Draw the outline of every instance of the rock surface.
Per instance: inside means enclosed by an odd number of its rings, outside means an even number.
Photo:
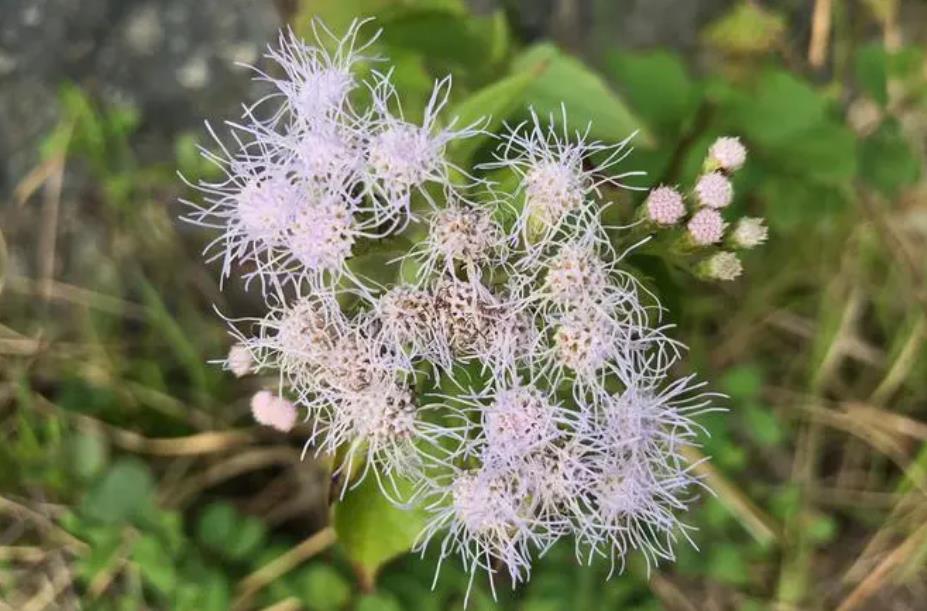
[[[36,161],[36,144],[56,123],[58,89],[63,82],[73,82],[103,100],[128,103],[140,110],[142,149],[163,157],[176,131],[196,127],[203,116],[225,116],[234,112],[250,85],[245,71],[233,64],[258,59],[281,22],[273,1],[232,0],[5,0],[0,5],[0,195],[6,195]]]

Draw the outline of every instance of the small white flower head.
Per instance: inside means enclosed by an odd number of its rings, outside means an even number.
[[[592,302],[601,301],[611,287],[608,267],[589,244],[582,241],[572,241],[563,245],[547,264],[547,271],[544,281],[544,290],[549,296],[551,302],[557,306],[569,308]]]
[[[570,131],[567,126],[566,111],[563,107],[559,128],[552,115],[545,126],[532,109],[531,121],[509,128],[495,154],[497,161],[484,165],[486,169],[509,168],[520,178],[520,193],[524,198],[524,204],[514,229],[522,233],[528,243],[542,246],[556,234],[566,218],[582,209],[590,197],[599,193],[599,187],[606,184],[622,188],[622,179],[641,173],[632,171],[612,176],[612,169],[630,153],[627,140],[614,145],[588,140],[588,132]]]
[[[365,21],[354,20],[344,35],[340,38],[326,28],[320,20],[313,20],[311,25],[316,45],[309,45],[290,30],[281,31],[277,49],[271,48],[267,56],[281,67],[285,77],[276,79],[256,69],[260,79],[269,82],[275,86],[283,97],[285,109],[298,126],[311,125],[338,115],[344,111],[348,96],[357,84],[351,69],[359,62],[373,58],[363,55],[380,33],[361,43],[358,39]]]
[[[311,274],[342,271],[346,261],[350,256],[356,237],[352,207],[339,193],[323,192],[316,196],[307,193],[307,200],[293,216],[286,232],[285,245],[289,255],[288,259],[298,265]]]
[[[415,551],[423,551],[438,533],[442,532],[437,573],[444,559],[452,555],[459,555],[471,577],[470,586],[477,571],[482,570],[488,574],[491,587],[495,588],[493,576],[502,566],[512,582],[518,583],[527,579],[531,562],[529,544],[533,543],[540,548],[548,544],[544,534],[535,533],[536,523],[527,505],[528,501],[516,478],[506,471],[484,467],[473,471],[459,471],[451,476],[449,481],[433,484],[429,494],[431,502],[426,505],[432,512],[432,516],[415,547]]]
[[[431,219],[428,241],[428,249],[443,259],[448,270],[452,270],[454,262],[462,262],[469,265],[472,270],[477,265],[491,261],[505,241],[500,228],[493,219],[489,211],[479,208],[465,208],[456,206],[435,211]]]
[[[742,167],[746,160],[747,150],[738,137],[720,137],[711,145],[708,155],[708,164],[713,167],[728,172],[732,172],[736,171]]]
[[[416,456],[413,444],[418,433],[415,398],[409,388],[390,380],[383,380],[369,385],[358,391],[344,394],[337,417],[344,428],[340,435],[330,439],[326,447],[331,453],[344,443],[350,444],[352,451],[360,450],[366,453],[368,468],[371,461],[383,469],[384,474],[400,473],[408,475],[415,466]]]
[[[695,194],[698,201],[701,205],[716,209],[721,209],[727,207],[731,202],[733,198],[733,187],[729,179],[723,174],[719,172],[712,172],[703,175],[699,178],[695,186]]]
[[[561,409],[551,404],[545,394],[533,386],[519,385],[497,391],[491,403],[482,410],[486,452],[485,457],[490,461],[497,460],[504,464],[518,464],[523,462],[536,452],[557,438],[559,434],[558,422],[565,419]]]
[[[599,468],[599,477],[593,489],[593,501],[597,509],[586,528],[582,542],[609,558],[613,571],[617,565],[620,570],[624,568],[627,552],[636,549],[641,551],[650,566],[662,560],[674,560],[673,544],[678,530],[686,534],[683,526],[672,512],[686,509],[686,503],[678,497],[694,480],[683,471],[667,474],[655,473],[646,465],[634,460],[606,460]]]
[[[664,226],[676,225],[685,215],[686,211],[682,195],[674,188],[667,186],[661,186],[652,190],[645,201],[646,216],[651,222]]]
[[[234,345],[230,348],[226,362],[227,369],[231,371],[235,377],[240,378],[252,372],[255,364],[250,349],[245,345],[240,343]]]
[[[723,251],[715,254],[710,257],[699,266],[699,270],[702,276],[710,280],[730,281],[734,280],[742,274],[743,270],[742,263],[736,254],[731,252]]]
[[[247,180],[242,188],[234,197],[236,217],[234,221],[247,241],[267,246],[274,246],[280,243],[288,225],[301,200],[297,188],[290,179],[280,172],[271,172],[265,175]]]
[[[269,426],[283,432],[289,432],[295,424],[297,416],[297,411],[295,407],[290,401],[264,389],[255,394],[251,400],[251,410],[255,421],[262,425]]]
[[[401,229],[411,217],[411,196],[414,191],[419,193],[435,208],[437,204],[425,187],[429,182],[441,186],[447,193],[453,190],[452,174],[467,175],[463,170],[452,165],[445,157],[445,149],[452,140],[471,137],[479,133],[478,123],[454,130],[454,119],[446,128],[437,128],[438,115],[447,104],[452,81],[449,76],[437,82],[424,112],[424,117],[421,125],[410,123],[403,118],[401,112],[394,114],[390,107],[397,94],[387,75],[379,75],[379,80],[372,88],[375,115],[369,126],[371,132],[367,146],[367,187],[372,196],[381,201],[380,220],[393,220]]]
[[[730,238],[730,243],[735,247],[745,249],[752,249],[764,243],[768,237],[768,228],[764,223],[764,219],[759,217],[744,217],[739,220],[735,226]]]
[[[435,323],[434,299],[428,291],[405,285],[400,285],[390,289],[379,298],[376,303],[377,316],[383,328],[384,333],[396,344],[416,355],[432,356],[432,345]]]
[[[493,327],[494,307],[495,300],[485,287],[473,283],[445,277],[436,286],[434,292],[434,304],[436,315],[437,329],[443,340],[456,356],[463,358],[471,357],[485,347]]]
[[[599,310],[595,308],[581,308],[570,312],[562,318],[554,333],[554,347],[557,364],[574,372],[578,378],[595,379],[614,352],[614,343],[615,339],[613,322]]]
[[[720,213],[716,210],[712,208],[702,208],[694,213],[687,225],[688,234],[693,244],[700,246],[706,246],[720,242],[723,236],[726,225]]]
[[[289,133],[279,139],[279,146],[289,152],[288,164],[292,172],[303,180],[350,197],[356,185],[360,182],[364,164],[363,136],[364,126],[345,125],[333,122],[319,123],[309,128]]]

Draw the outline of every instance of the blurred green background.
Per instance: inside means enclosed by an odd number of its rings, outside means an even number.
[[[356,16],[375,16],[385,32],[377,48],[396,63],[399,86],[413,115],[422,107],[435,76],[455,76],[450,115],[493,115],[493,129],[532,105],[544,111],[565,102],[575,126],[591,121],[595,137],[614,141],[640,130],[626,167],[649,172],[640,185],[691,183],[713,138],[739,134],[751,150],[747,166],[736,178],[737,211],[768,218],[771,240],[745,259],[746,276],[725,286],[702,283],[655,262],[641,266],[691,350],[687,365],[730,396],[729,413],[709,415],[701,452],[713,460],[698,467],[717,496],[704,495],[689,516],[699,551],[680,544],[678,562],[650,570],[635,556],[624,574],[605,582],[607,566],[579,567],[568,546],[557,547],[536,564],[530,583],[513,592],[503,583],[496,603],[480,578],[468,608],[534,611],[617,609],[924,609],[927,599],[927,187],[923,173],[927,139],[927,3],[917,0],[712,1],[504,0],[356,0],[144,2],[8,0],[0,10],[0,484],[0,609],[169,609],[205,611],[228,609],[411,611],[461,608],[468,576],[449,562],[432,592],[433,561],[408,556],[410,518],[383,505],[370,487],[360,487],[331,516],[326,464],[300,459],[301,432],[285,436],[253,426],[247,401],[265,380],[235,380],[208,361],[224,357],[231,341],[215,312],[260,312],[259,298],[232,284],[219,292],[216,271],[198,256],[208,236],[179,224],[177,198],[190,195],[176,176],[209,177],[195,146],[206,142],[200,121],[235,118],[239,104],[261,93],[234,61],[256,62],[282,23],[304,30],[310,15],[321,15],[337,31]],[[486,142],[454,154],[478,161]],[[627,194],[624,206],[638,204],[641,194]]]

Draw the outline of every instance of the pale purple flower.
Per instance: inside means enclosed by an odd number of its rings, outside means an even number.
[[[255,394],[251,400],[251,410],[255,421],[262,425],[269,426],[282,432],[289,432],[295,424],[297,416],[296,408],[290,401],[264,389]]]
[[[702,208],[694,213],[687,225],[688,234],[691,240],[695,245],[702,246],[706,246],[720,242],[723,236],[726,224],[718,211],[712,208]]]
[[[658,225],[669,226],[677,224],[685,216],[686,210],[682,195],[674,188],[667,186],[660,186],[651,191],[644,204],[647,218]]]
[[[247,346],[243,344],[235,344],[230,349],[226,361],[226,367],[236,377],[240,378],[252,372],[254,363],[251,352]]]
[[[698,201],[701,205],[716,209],[721,209],[727,207],[731,202],[733,198],[733,187],[730,181],[726,176],[719,172],[712,172],[703,175],[699,178],[695,186],[695,194]]]
[[[720,137],[711,145],[708,155],[708,160],[709,164],[727,172],[733,172],[741,168],[745,163],[747,154],[747,150],[737,137]]]

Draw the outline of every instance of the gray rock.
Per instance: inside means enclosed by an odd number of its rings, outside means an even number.
[[[177,131],[197,128],[204,117],[222,118],[235,114],[240,101],[245,99],[251,84],[247,71],[234,62],[256,62],[281,23],[273,2],[242,0],[5,0],[0,5],[0,195],[6,195],[36,161],[36,145],[57,121],[57,93],[62,82],[73,82],[103,101],[130,104],[138,109],[143,122],[140,128],[140,154],[163,159]]]

